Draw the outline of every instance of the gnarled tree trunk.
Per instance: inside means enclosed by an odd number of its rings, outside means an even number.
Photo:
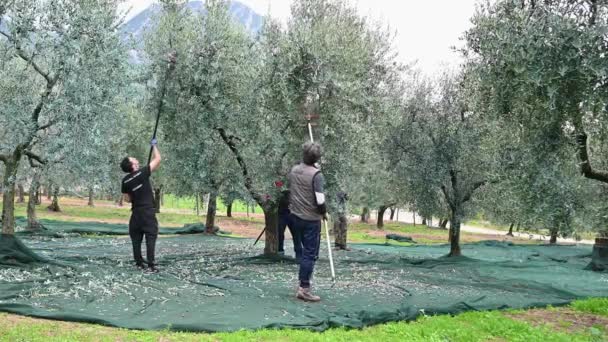
[[[366,223],[368,223],[369,219],[370,212],[368,207],[364,207],[361,216],[361,222]]]
[[[14,180],[15,180],[19,164],[20,155],[18,155],[19,159],[12,156],[6,160],[4,164],[5,168],[4,170],[3,187],[4,190],[3,195],[2,222],[2,234],[14,235],[14,228],[15,224],[14,219],[15,184]]]
[[[379,229],[383,229],[384,225],[384,220],[383,222],[385,212],[389,208],[386,206],[380,206],[379,210],[378,208],[377,219],[377,228]]]
[[[49,211],[60,212],[61,210],[58,201],[58,197],[60,189],[61,188],[57,185],[58,186],[54,186],[52,190],[52,204],[47,207]]]
[[[232,211],[233,201],[229,201],[226,205],[227,205],[227,217],[232,217]]]
[[[93,187],[89,187],[88,200],[88,206],[94,207],[94,192]]]
[[[335,248],[345,250],[347,249],[347,229],[348,221],[345,215],[339,214],[337,219],[334,223],[335,244]]]
[[[387,209],[391,208],[392,214],[394,214],[394,209],[393,207],[397,204],[395,203],[391,203],[389,204],[385,204],[381,206],[380,207],[377,214],[377,228],[379,229],[383,229],[384,223],[384,216]]]
[[[217,193],[216,191],[212,191],[209,196],[209,200],[207,208],[206,222],[205,227],[205,232],[209,234],[214,234],[215,232],[214,228],[215,226],[215,222],[217,203]]]
[[[36,194],[36,205],[40,205],[42,202],[42,191],[39,183],[38,188],[38,190]]]
[[[29,195],[27,209],[27,217],[28,223],[27,230],[36,230],[40,228],[40,224],[37,220],[36,209],[38,198],[39,189],[40,183],[39,185],[40,175],[38,171],[34,174],[29,191]]]
[[[17,187],[18,187],[18,196],[17,203],[24,203],[25,201],[25,191],[22,183],[19,183]]]
[[[393,205],[390,209],[390,220],[393,221],[394,221],[395,213],[396,209]]]
[[[511,223],[509,229],[508,233],[505,235],[510,236],[514,236],[513,231],[514,223]]]
[[[452,211],[452,216],[450,222],[450,252],[448,256],[452,257],[457,256],[461,256],[461,250],[459,242],[460,242],[460,232],[462,217],[463,217],[462,212],[462,208],[454,208]]]
[[[278,207],[273,206],[267,208],[263,207],[265,223],[265,243],[264,254],[269,255],[278,254],[278,220],[279,222],[278,213]]]
[[[552,229],[550,233],[551,233],[550,240],[550,244],[555,244],[557,243],[558,233],[559,230],[557,229]]]

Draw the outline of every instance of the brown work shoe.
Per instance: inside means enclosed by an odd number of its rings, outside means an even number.
[[[307,302],[318,302],[322,299],[320,297],[312,294],[310,290],[310,288],[305,288],[299,287],[296,294],[296,298]]]

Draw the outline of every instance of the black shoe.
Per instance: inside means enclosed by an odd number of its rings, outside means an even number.
[[[136,265],[136,269],[137,268],[141,270],[145,270],[146,268],[146,266],[142,263],[136,263],[135,267]]]

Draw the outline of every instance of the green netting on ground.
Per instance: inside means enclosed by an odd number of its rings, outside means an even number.
[[[96,222],[68,222],[44,219],[38,221],[43,229],[33,231],[29,231],[24,228],[27,227],[27,219],[19,216],[16,220],[16,226],[19,228],[17,232],[17,236],[32,235],[48,235],[56,237],[63,237],[67,235],[128,235],[128,225],[124,224],[115,224]],[[159,234],[164,235],[178,235],[203,233],[205,230],[204,224],[199,223],[186,225],[181,228],[159,228]],[[221,233],[230,234],[227,232],[219,231]]]
[[[338,281],[332,288],[326,250],[322,249],[313,284],[315,290],[323,299],[321,303],[311,304],[299,302],[294,298],[298,266],[289,258],[261,259],[262,246],[252,247],[252,240],[199,235],[161,237],[157,243],[161,274],[145,275],[131,264],[131,243],[127,237],[80,237],[22,236],[23,243],[37,254],[56,263],[32,260],[29,264],[16,263],[1,254],[12,248],[0,248],[0,311],[72,321],[94,322],[121,327],[143,329],[169,329],[191,331],[231,331],[242,329],[293,327],[320,330],[338,326],[358,327],[390,321],[415,319],[419,314],[454,313],[470,310],[502,309],[565,304],[577,298],[608,296],[608,274],[585,270],[591,259],[591,246],[524,246],[493,242],[463,245],[463,253],[468,257],[442,258],[448,250],[448,246],[420,246],[404,247],[380,245],[352,244],[353,251],[334,253]],[[10,238],[2,237],[0,246],[13,243]]]

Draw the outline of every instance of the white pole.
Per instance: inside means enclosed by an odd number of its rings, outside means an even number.
[[[326,238],[327,242],[328,250],[330,265],[332,280],[332,282],[335,282],[335,272],[333,260],[332,253],[330,238],[329,229],[328,230],[327,220],[324,220],[324,224],[326,233]]]
[[[313,134],[312,133],[312,129],[310,121],[308,122],[308,126],[310,141],[313,142],[314,142]]]
[[[332,253],[330,238],[329,229],[328,230],[327,220],[323,220],[326,234],[326,237],[328,249],[328,254],[330,263],[330,267],[332,279],[332,282],[336,283],[335,282],[335,272]],[[313,134],[312,133],[312,129],[310,121],[308,121],[308,126],[310,141],[314,142]]]

